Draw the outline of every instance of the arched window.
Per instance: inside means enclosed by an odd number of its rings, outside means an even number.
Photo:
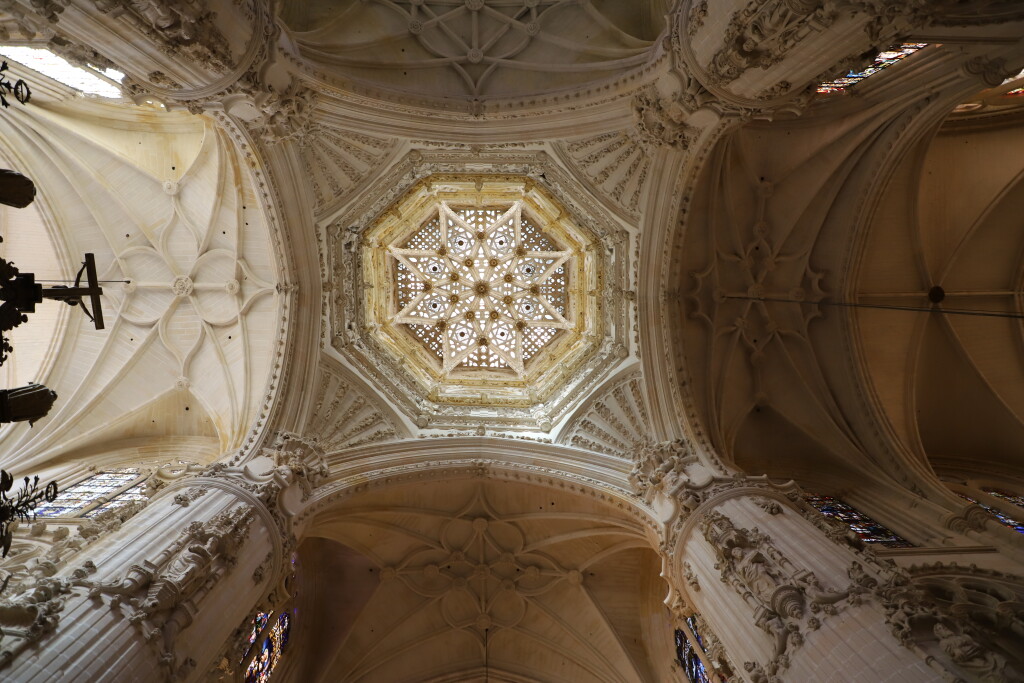
[[[90,66],[76,66],[49,50],[39,47],[7,45],[0,45],[0,56],[8,58],[17,62],[82,93],[109,98],[118,98],[122,96],[119,86],[125,74],[112,68],[97,68]]]
[[[252,619],[252,628],[249,638],[249,644],[242,659],[243,664],[249,660],[244,677],[244,683],[266,683],[281,660],[289,642],[291,623],[291,614],[287,611],[282,611],[271,617],[270,613],[258,612]],[[253,653],[254,645],[258,648]]]
[[[985,487],[980,490],[986,493],[997,498],[1004,500],[1017,506],[1024,507],[1024,496],[1015,494],[999,489]]]
[[[911,543],[900,536],[839,499],[828,496],[808,495],[803,498],[823,515],[840,521],[845,524],[865,542],[893,548],[901,548],[914,547]]]
[[[962,493],[956,492],[959,497],[977,505],[984,509],[997,519],[1003,525],[1020,533],[1024,533],[1024,523],[1003,513],[999,510]]]
[[[146,500],[143,490],[145,475],[139,468],[120,468],[108,470],[91,476],[61,491],[55,500],[37,507],[35,511],[36,516],[45,518],[62,517],[91,517],[103,511],[124,506],[136,500]]]

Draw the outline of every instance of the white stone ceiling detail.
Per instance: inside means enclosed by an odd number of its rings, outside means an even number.
[[[383,89],[403,91],[435,99],[446,96],[472,100],[546,92],[615,77],[645,64],[665,18],[660,2],[640,2],[631,5],[601,0],[371,0],[328,9],[317,4],[282,8],[282,18],[290,28],[304,58]]]
[[[667,680],[650,654],[671,639],[657,561],[637,521],[618,516],[601,504],[554,490],[469,480],[398,487],[368,500],[357,497],[314,523],[314,534],[345,544],[369,560],[380,583],[359,586],[362,606],[341,642],[322,645],[322,680],[369,681],[432,680],[446,674],[449,680],[474,680],[486,661],[494,681],[517,675],[545,681],[630,681]],[[646,624],[665,624],[663,631],[649,632]]]
[[[611,205],[623,211],[626,216],[634,220],[639,217],[639,206],[645,190],[647,177],[651,166],[652,156],[650,151],[633,131],[613,131],[578,139],[558,145],[567,158],[598,188]]]
[[[406,286],[412,298],[396,315],[396,322],[410,326],[423,343],[437,347],[446,374],[459,365],[479,367],[509,367],[522,377],[525,361],[551,340],[557,330],[571,328],[565,312],[566,287],[565,264],[572,252],[543,248],[552,246],[542,232],[524,220],[522,201],[488,211],[451,207],[443,201],[438,204],[438,214],[407,240],[418,248],[390,247],[390,251],[412,275]],[[534,335],[541,336],[536,344],[531,344]],[[415,332],[424,327],[427,333]]]
[[[60,396],[51,414],[31,431],[6,433],[16,459],[70,451],[101,452],[119,440],[203,437],[215,453],[239,447],[257,419],[267,393],[282,319],[282,299],[270,228],[248,175],[227,136],[207,121],[184,114],[139,113],[154,127],[140,137],[155,147],[132,145],[135,111],[109,105],[108,131],[84,125],[70,108],[29,122],[32,131],[20,139],[22,156],[33,160],[24,171],[35,179],[43,205],[49,204],[66,252],[76,259],[86,250],[95,254],[101,280],[107,281],[102,299],[107,329],[96,331],[81,314],[74,316],[47,382]],[[202,140],[198,147],[176,147],[178,138]],[[116,145],[106,144],[106,135],[122,138]]]
[[[303,167],[312,186],[319,209],[329,205],[337,199],[346,195],[376,170],[396,144],[394,140],[340,129],[332,126],[316,124],[314,128],[302,137],[302,153]]]
[[[371,443],[398,439],[406,435],[400,426],[400,420],[391,415],[379,402],[372,391],[362,386],[360,381],[352,376],[333,359],[323,358],[320,367],[320,377],[316,387],[317,403],[304,433],[315,437],[328,453]]]
[[[631,451],[637,447],[655,440],[647,406],[646,389],[639,371],[611,383],[588,402],[585,411],[572,420],[558,441],[581,448],[624,458],[632,458]]]
[[[629,355],[622,341],[626,331],[622,297],[612,298],[612,291],[622,292],[628,255],[625,250],[627,233],[588,197],[577,195],[578,185],[554,164],[533,167],[503,164],[500,173],[461,174],[431,173],[429,165],[418,168],[415,175],[405,175],[403,162],[374,184],[384,197],[373,207],[340,214],[326,234],[334,241],[334,282],[342,285],[332,292],[332,347],[359,369],[369,383],[376,385],[420,427],[459,424],[475,430],[485,423],[550,430],[553,413],[583,397],[574,387],[591,382]],[[430,270],[432,258],[438,274],[416,276],[431,283],[431,294],[442,289],[433,283],[455,274],[481,296],[475,290],[482,276],[494,267],[488,257],[482,272],[466,270],[464,278],[437,253],[439,237],[419,244],[417,233],[438,213],[441,201],[458,211],[468,208],[484,212],[467,223],[476,226],[470,231],[460,226],[467,248],[485,249],[475,235],[493,226],[496,238],[506,230],[512,279],[506,294],[513,303],[480,310],[504,318],[525,337],[522,371],[495,354],[484,360],[478,346],[461,362],[452,356],[447,370],[443,364],[443,345],[437,337],[436,319],[424,316],[412,321],[419,329],[396,319],[419,293],[414,268]],[[520,232],[524,252],[516,256],[514,212],[508,225],[499,222],[500,214],[521,202],[523,221],[538,228]],[[423,250],[420,256],[404,256],[423,262],[410,268],[392,252],[392,248]],[[449,302],[439,301],[432,315],[447,315]],[[433,153],[414,150],[408,158],[416,163]],[[541,304],[537,294],[550,302],[562,321]],[[467,411],[465,406],[486,406],[485,410]],[[564,278],[565,294],[555,285]],[[557,331],[549,340],[537,335]],[[471,341],[480,342],[474,326]],[[541,176],[542,183],[523,173]],[[463,294],[442,290],[449,297]],[[439,168],[452,167],[448,159]],[[563,260],[563,250],[573,255]]]

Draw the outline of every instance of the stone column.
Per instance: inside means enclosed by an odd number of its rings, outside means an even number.
[[[684,446],[670,444],[641,451],[633,481],[645,499],[662,514],[667,530],[664,548],[665,576],[671,586],[667,603],[675,612],[698,612],[716,635],[741,679],[757,683],[776,683],[780,681],[987,681],[1010,680],[1019,674],[962,618],[938,608],[903,570],[881,560],[848,528],[825,518],[804,502],[795,484],[775,485],[763,477],[715,473],[723,467],[704,464]]]
[[[0,600],[0,678],[27,683],[61,680],[89,682],[103,680],[121,681],[200,680],[257,603],[287,571],[287,554],[294,545],[290,520],[323,472],[321,451],[302,443],[299,449],[280,448],[238,465],[215,464],[198,476],[169,485],[118,530],[86,547],[52,576],[35,577]]]

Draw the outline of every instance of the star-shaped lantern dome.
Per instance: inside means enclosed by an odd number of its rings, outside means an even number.
[[[344,219],[351,225],[367,224],[361,240],[359,287],[343,294],[360,302],[353,312],[361,324],[345,326],[342,336],[353,340],[341,347],[397,400],[406,402],[417,423],[456,425],[493,418],[504,425],[543,426],[549,414],[573,403],[572,387],[595,373],[605,372],[621,359],[607,338],[623,327],[612,327],[607,312],[617,310],[608,300],[607,278],[616,274],[590,225],[607,226],[587,214],[585,221],[577,217],[580,203],[569,204],[543,183],[526,175],[498,174],[433,174],[414,182],[400,197],[374,214]]]
[[[398,310],[394,321],[405,325],[438,358],[446,375],[456,368],[510,368],[522,377],[527,362],[564,330],[573,326],[567,318],[568,263],[573,252],[558,247],[525,210],[523,200],[487,207],[460,206],[438,199],[435,213],[399,247],[391,246],[390,251],[397,260]]]
[[[388,189],[389,204],[372,196],[337,221],[359,235],[357,241],[338,230],[338,261],[353,273],[351,288],[335,293],[336,349],[399,404],[419,427],[474,428],[486,423],[501,428],[549,430],[554,418],[570,410],[582,393],[577,389],[614,370],[626,357],[627,309],[621,297],[627,264],[622,233],[579,186],[553,168],[529,168],[534,175],[507,173],[434,173],[411,179],[402,190]]]

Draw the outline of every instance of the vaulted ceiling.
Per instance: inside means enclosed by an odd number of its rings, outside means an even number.
[[[43,279],[73,279],[84,252],[94,253],[103,289],[106,329],[97,331],[79,310],[62,311],[64,330],[33,378],[58,392],[59,400],[51,416],[31,430],[25,425],[8,425],[1,434],[9,468],[72,462],[102,454],[121,442],[167,443],[167,458],[184,448],[192,459],[208,460],[242,444],[253,425],[267,390],[281,304],[275,260],[266,216],[234,146],[212,123],[192,116],[98,104],[71,106],[42,100],[29,111],[12,112],[1,121],[9,161],[36,182],[40,196],[24,215],[8,209],[8,229],[14,232],[12,257],[21,255],[23,235],[34,230],[49,237],[50,250],[59,257],[44,263],[30,256],[23,263]],[[50,346],[45,322],[38,328],[34,316],[17,340],[31,362],[33,345]],[[44,320],[61,305],[47,302],[40,307]]]
[[[667,614],[661,603],[667,589],[659,577],[660,564],[638,522],[604,503],[537,486],[469,478],[393,487],[352,497],[312,520],[308,539],[300,549],[297,576],[305,631],[319,656],[305,660],[301,678],[326,681],[455,680],[454,676],[519,681],[532,680],[541,671],[546,681],[667,681],[673,644]]]
[[[924,454],[941,473],[957,470],[1024,472],[1024,361],[1021,316],[1024,311],[1024,162],[1015,151],[1024,141],[1020,113],[993,124],[970,118],[951,118],[926,138],[904,159],[883,195],[871,227],[856,287],[858,300],[865,303],[930,308],[927,291],[936,285],[944,289],[943,308],[1018,316],[945,315],[864,309],[857,312],[857,328],[874,387],[902,440],[915,451]]]
[[[328,74],[379,94],[400,93],[436,102],[448,100],[448,107],[464,108],[466,102],[523,97],[570,89],[619,78],[650,60],[651,49],[662,30],[667,7],[663,0],[654,0],[625,4],[611,0],[529,0],[522,2],[427,0],[392,1],[373,0],[347,3],[284,3],[280,14],[303,58]]]

